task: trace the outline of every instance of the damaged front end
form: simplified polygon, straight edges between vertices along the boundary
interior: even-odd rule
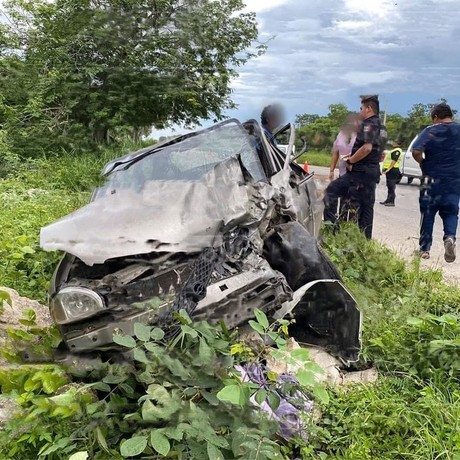
[[[65,255],[57,268],[50,291],[50,312],[62,334],[67,350],[76,354],[117,350],[112,338],[115,333],[133,334],[135,322],[158,324],[167,330],[173,328],[176,312],[184,308],[192,318],[213,323],[223,320],[229,329],[242,325],[254,316],[254,309],[263,310],[269,318],[289,317],[294,319],[290,333],[296,340],[327,348],[346,362],[357,360],[360,347],[360,315],[353,298],[344,287],[337,272],[318,246],[316,238],[319,227],[320,203],[316,195],[312,176],[306,174],[273,146],[269,144],[255,122],[246,123],[244,127],[234,119],[214,127],[136,153],[110,163],[105,170],[107,183],[96,191],[90,204],[42,230],[40,243],[44,249],[65,251]]]

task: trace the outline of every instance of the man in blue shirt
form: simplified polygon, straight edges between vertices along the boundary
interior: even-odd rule
[[[346,160],[348,172],[330,183],[325,192],[325,200],[324,221],[333,223],[337,221],[336,211],[339,198],[346,198],[357,205],[358,226],[369,240],[372,236],[376,185],[380,180],[381,132],[384,128],[379,117],[379,105],[378,96],[372,96],[361,96],[360,116],[363,121],[360,127],[350,157]]]
[[[426,185],[422,186],[419,199],[421,216],[420,243],[420,257],[427,259],[431,257],[429,253],[432,243],[432,235],[435,218],[437,212],[443,220],[444,232],[444,244],[445,252],[444,257],[447,263],[454,262],[456,257],[456,236],[458,221],[460,194],[460,124],[452,121],[453,113],[449,105],[442,103],[433,107],[431,114],[433,124],[425,129],[419,136],[414,144],[412,153],[415,160],[420,163],[423,174],[426,178]]]

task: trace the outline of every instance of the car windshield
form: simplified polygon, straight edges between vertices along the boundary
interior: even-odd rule
[[[230,121],[202,131],[196,135],[173,144],[117,168],[108,176],[106,185],[95,196],[105,195],[104,191],[125,188],[141,190],[146,182],[155,181],[198,181],[218,164],[233,157],[240,155],[242,163],[256,181],[265,180],[265,175],[256,149],[257,143],[256,139],[248,135],[245,129],[236,121]]]

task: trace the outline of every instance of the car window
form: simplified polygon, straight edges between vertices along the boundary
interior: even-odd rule
[[[242,126],[236,122],[227,122],[209,130],[205,130],[195,136],[190,137],[166,147],[118,169],[111,173],[108,177],[108,181],[104,189],[131,188],[137,190],[142,189],[145,182],[159,180],[170,180],[199,181],[205,174],[209,172],[219,163],[239,155],[243,164],[255,181],[265,180],[265,174],[257,152],[256,147]]]

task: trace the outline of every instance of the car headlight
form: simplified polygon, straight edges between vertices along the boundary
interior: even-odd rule
[[[66,287],[59,291],[52,299],[50,305],[50,311],[53,318],[57,324],[65,324],[74,322],[94,315],[105,309],[104,301],[100,295],[89,289],[81,287]]]

